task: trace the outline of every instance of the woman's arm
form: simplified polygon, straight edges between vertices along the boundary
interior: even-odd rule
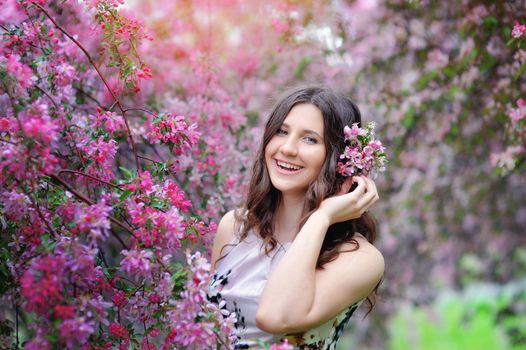
[[[215,265],[218,259],[220,258],[221,250],[224,246],[232,241],[234,237],[235,227],[235,210],[231,210],[225,214],[219,222],[212,249],[211,263],[212,269],[211,267],[212,272],[215,271]]]
[[[368,296],[382,277],[384,269],[383,257],[378,250],[364,239],[359,239],[360,248],[352,252],[340,253],[335,260],[326,264],[323,270],[316,270],[316,264],[325,235],[329,226],[334,223],[359,217],[378,199],[373,181],[357,177],[358,186],[353,192],[329,198],[323,202],[321,207],[311,215],[276,268],[272,272],[262,293],[256,317],[258,327],[270,333],[293,333],[311,329],[329,320],[354,303]]]

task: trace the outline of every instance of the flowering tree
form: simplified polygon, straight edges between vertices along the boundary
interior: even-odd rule
[[[229,347],[231,330],[235,318],[208,301],[206,294],[210,268],[208,260],[199,253],[186,253],[186,264],[177,263],[172,257],[184,258],[184,250],[208,239],[216,224],[197,220],[192,203],[173,175],[181,169],[178,163],[152,159],[146,147],[166,147],[165,154],[180,156],[199,146],[200,134],[196,124],[188,124],[181,114],[150,111],[141,107],[129,107],[134,93],[140,91],[141,80],[152,78],[150,70],[140,58],[136,47],[149,37],[140,22],[117,11],[119,1],[92,1],[79,5],[74,2],[32,1],[7,1],[3,15],[0,70],[1,84],[0,148],[2,233],[0,274],[1,278],[2,309],[2,347],[23,346],[28,349],[75,348],[128,348],[131,343],[145,349],[182,347],[209,348],[220,346]],[[136,110],[148,114],[144,119],[132,122],[130,117]],[[20,330],[28,335],[20,339]]]

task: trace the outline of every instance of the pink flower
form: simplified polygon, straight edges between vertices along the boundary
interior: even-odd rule
[[[6,65],[6,69],[7,73],[15,77],[15,78],[22,88],[24,89],[30,86],[35,79],[35,78],[32,74],[31,68],[20,61],[20,56],[15,54],[11,54],[7,59]]]
[[[68,63],[64,62],[57,65],[54,70],[55,76],[54,75],[55,80],[55,84],[59,86],[65,86],[69,85],[78,78],[76,69]]]
[[[125,293],[124,292],[119,290],[120,291],[115,292],[115,293],[112,298],[112,302],[118,307],[120,308],[124,306],[128,301],[128,300]]]
[[[449,61],[449,57],[445,54],[439,49],[434,49],[428,53],[428,57],[427,66],[430,69],[440,69],[448,65]]]
[[[100,109],[98,109],[96,114],[88,117],[90,120],[90,128],[100,128],[107,131],[108,133],[113,134],[114,132],[122,130],[125,126],[123,117],[114,112],[108,111],[102,114]]]
[[[67,349],[77,348],[81,345],[83,345],[87,342],[89,337],[95,330],[95,325],[93,321],[88,320],[84,317],[78,317],[73,319],[69,319],[62,322],[59,327],[59,331],[61,342],[65,344]]]
[[[65,319],[69,319],[74,317],[75,313],[75,306],[73,305],[56,305],[54,308],[54,312],[55,318],[64,320]]]
[[[376,151],[377,150],[382,150],[383,152],[384,148],[381,142],[382,141],[377,140],[374,140],[370,142],[369,145],[371,147]]]
[[[128,339],[129,337],[129,332],[121,325],[117,323],[111,323],[108,328],[110,333],[113,337],[124,339]]]
[[[137,74],[137,77],[143,79],[150,79],[152,76],[152,72],[150,68],[146,66],[143,66],[142,69],[139,69],[136,74]]]
[[[374,150],[372,146],[368,145],[364,147],[363,151],[366,156],[371,156],[373,154]]]
[[[92,159],[97,163],[104,165],[112,161],[114,157],[117,150],[118,146],[117,142],[113,139],[107,142],[101,137],[99,137],[96,142],[92,143],[90,148],[88,148],[89,155],[92,155]]]
[[[518,99],[517,102],[517,108],[509,108],[508,110],[508,114],[512,123],[513,126],[516,127],[520,120],[524,120],[526,117],[526,107],[525,103],[523,99]]]
[[[524,24],[522,25],[517,22],[513,28],[512,31],[512,37],[515,38],[519,38],[523,35],[526,30],[526,24]]]
[[[152,143],[159,141],[168,144],[174,151],[176,155],[181,155],[183,151],[190,149],[192,145],[197,143],[201,134],[201,133],[197,131],[197,124],[188,125],[185,121],[183,116],[179,115],[175,116],[169,113],[165,114],[161,114],[148,125],[149,129],[147,135]]]
[[[273,26],[278,33],[282,33],[286,32],[289,28],[289,25],[285,22],[277,18],[273,18],[271,21],[272,26]]]
[[[35,111],[35,114],[23,113],[21,117],[21,122],[23,131],[28,138],[39,140],[46,145],[50,145],[52,142],[56,142],[59,138],[59,130],[60,128],[57,121],[53,119],[48,115],[39,111]]]
[[[350,128],[346,125],[344,128],[344,132],[345,138],[350,140],[358,138],[356,137],[365,135],[365,130],[359,128],[357,123],[353,123],[352,126],[352,128]]]
[[[151,175],[149,171],[144,171],[140,173],[140,190],[147,194],[150,193],[153,189],[153,183]]]
[[[149,277],[151,269],[152,259],[153,255],[151,251],[142,249],[140,250],[124,250],[120,253],[125,256],[122,260],[120,264],[122,269],[127,272],[131,275],[136,275],[144,277]]]
[[[171,209],[159,216],[158,227],[162,230],[166,237],[164,238],[167,242],[168,246],[172,248],[178,248],[180,245],[179,240],[183,238],[184,228],[182,221],[182,217],[179,212],[177,208],[173,207]]]
[[[2,117],[1,119],[0,117],[0,132],[9,132],[10,130],[9,131],[11,124],[10,119],[6,117]]]
[[[64,278],[62,274],[65,263],[64,259],[60,257],[51,255],[47,255],[39,258],[36,258],[22,276],[21,281],[21,293],[26,300],[26,309],[41,315],[48,313],[53,305],[57,304],[63,300],[62,294]]]
[[[175,183],[169,182],[165,186],[165,190],[168,198],[171,200],[172,204],[182,211],[187,212],[189,207],[193,206],[190,200],[186,200],[184,191],[180,190],[178,186]]]
[[[111,206],[106,205],[104,200],[102,200],[101,203],[94,204],[89,206],[82,211],[78,211],[77,224],[78,230],[85,231],[89,230],[90,239],[95,240],[107,236],[107,233],[110,228],[110,222],[108,217],[111,212]]]
[[[27,213],[28,207],[30,203],[30,200],[28,196],[15,190],[7,192],[0,192],[0,199],[3,204],[3,208],[1,210],[6,216],[10,220],[21,220]]]
[[[27,18],[24,14],[22,7],[17,0],[5,0],[1,2],[2,7],[2,11],[0,11],[0,23],[10,23],[17,24],[21,22]]]

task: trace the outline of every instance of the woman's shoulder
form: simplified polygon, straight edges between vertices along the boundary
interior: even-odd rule
[[[337,259],[342,263],[350,267],[366,266],[370,277],[372,281],[376,280],[380,280],[384,273],[385,267],[385,263],[384,258],[380,250],[367,240],[364,236],[358,233],[353,237],[358,244],[358,246],[352,242],[347,242],[341,245],[339,252],[340,253]]]
[[[224,246],[232,242],[239,227],[238,216],[239,209],[233,209],[226,213],[221,219],[218,225],[212,249],[212,267],[220,256],[221,250]]]

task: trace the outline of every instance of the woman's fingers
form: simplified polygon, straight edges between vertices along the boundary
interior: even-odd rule
[[[368,180],[370,184],[372,189],[376,195],[377,198],[375,199],[379,199],[379,197],[377,189],[375,182],[371,179],[368,179]]]
[[[364,177],[364,183],[366,184],[367,192],[364,193],[361,197],[356,204],[359,209],[360,207],[360,210],[365,211],[375,203],[379,198],[376,187],[374,181],[368,178]]]
[[[344,221],[351,219],[358,218],[379,199],[374,181],[362,175],[359,175],[345,180],[338,194],[332,198],[325,199],[322,205],[323,209],[328,213],[331,221],[331,223]],[[357,184],[356,188],[351,192],[347,193],[353,184],[353,182]]]
[[[357,186],[353,191],[349,193],[355,200],[358,200],[365,192],[367,188],[367,184],[363,178],[362,176],[357,176],[353,177],[353,183],[356,182]]]
[[[357,203],[357,207],[361,209],[359,210],[365,211],[374,204],[377,200],[377,195],[373,192],[368,192],[363,195]]]

